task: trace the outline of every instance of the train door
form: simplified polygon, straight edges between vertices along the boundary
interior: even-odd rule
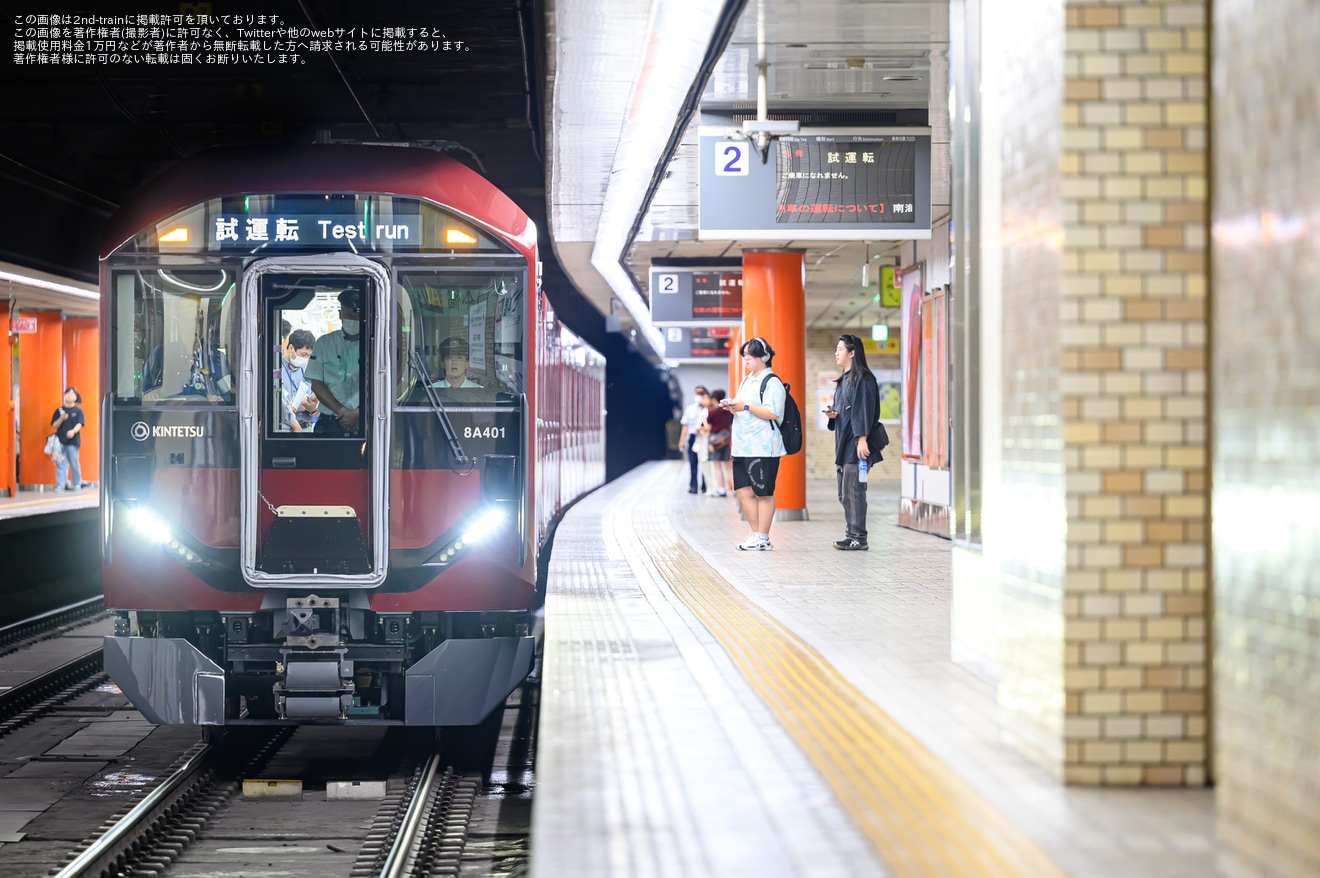
[[[242,572],[247,582],[256,587],[376,587],[387,573],[391,373],[389,276],[381,266],[357,256],[336,254],[316,257],[271,258],[250,265],[243,278],[243,365],[239,395],[243,476],[242,515]]]

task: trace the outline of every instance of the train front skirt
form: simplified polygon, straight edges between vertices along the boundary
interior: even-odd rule
[[[475,725],[506,700],[532,670],[536,641],[530,636],[447,639],[405,670],[404,725],[455,726]],[[235,718],[226,719],[225,671],[185,639],[109,636],[104,639],[104,669],[133,705],[152,723],[215,726],[236,723]],[[291,663],[286,671],[283,715],[290,720],[307,721],[321,719],[342,722],[352,702],[353,661],[308,661]]]

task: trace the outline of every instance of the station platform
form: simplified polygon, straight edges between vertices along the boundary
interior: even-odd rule
[[[833,482],[808,482],[809,521],[774,524],[771,552],[741,552],[735,546],[747,533],[733,501],[688,495],[686,465],[663,461],[642,467],[578,502],[558,526],[549,572],[531,864],[535,876],[728,875],[1206,876],[1215,874],[1214,808],[1211,790],[1067,788],[1000,742],[994,687],[950,659],[950,543],[897,526],[896,487],[872,486],[868,552],[840,552],[830,545],[844,533]]]
[[[89,487],[75,491],[24,492],[15,497],[0,497],[0,522],[37,516],[87,509],[94,509],[99,506],[99,488]]]

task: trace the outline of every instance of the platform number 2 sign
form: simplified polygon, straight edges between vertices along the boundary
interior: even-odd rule
[[[745,176],[749,174],[749,144],[745,142],[731,141],[724,141],[715,143],[715,172],[717,176]]]
[[[657,289],[660,294],[676,294],[678,291],[678,276],[674,274],[660,274],[656,276],[657,285]]]

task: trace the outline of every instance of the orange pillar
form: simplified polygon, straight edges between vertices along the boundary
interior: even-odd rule
[[[77,388],[83,398],[83,406],[86,422],[83,430],[80,457],[82,479],[86,482],[100,482],[100,398],[99,386],[100,374],[99,321],[94,318],[69,318],[64,321],[63,345],[64,349],[65,384]]]
[[[10,318],[11,302],[0,302],[0,356],[0,496],[14,496],[17,491],[13,388],[12,363],[12,350],[9,333],[11,326]]]
[[[775,354],[772,365],[774,372],[789,386],[800,408],[812,398],[806,394],[805,365],[805,345],[804,250],[787,248],[744,249],[743,260],[743,338],[748,339],[758,336],[768,341]],[[805,452],[781,458],[776,490],[776,520],[803,520],[807,518]]]
[[[38,312],[24,315],[37,318],[37,333],[19,336],[20,434],[20,482],[22,487],[54,486],[56,482],[55,464],[44,453],[46,437],[52,432],[51,416],[61,403],[63,386],[63,318],[59,312]]]

